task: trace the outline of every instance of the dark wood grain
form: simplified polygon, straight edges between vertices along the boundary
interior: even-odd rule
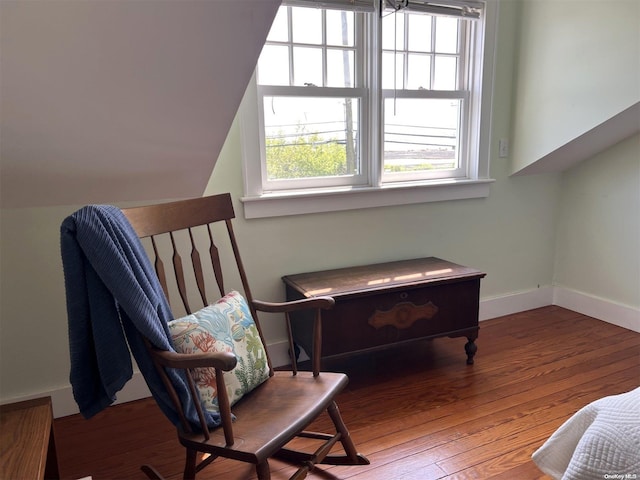
[[[414,347],[382,351],[328,362],[325,368],[349,373],[350,384],[338,397],[341,412],[360,451],[372,461],[368,466],[320,466],[308,478],[324,479],[383,480],[491,479],[548,480],[531,461],[531,455],[563,422],[584,405],[603,396],[625,392],[640,386],[640,334],[561,308],[551,306],[482,322],[481,354],[473,366],[466,365],[460,354],[458,340],[446,338],[424,342]],[[150,399],[114,406],[90,421],[73,416],[56,420],[56,434],[61,475],[67,480],[91,474],[95,480],[121,478],[144,478],[138,466],[149,462],[170,479],[180,479],[184,458],[173,429]],[[255,479],[254,469],[233,461],[218,460],[198,475],[200,479]],[[281,480],[292,474],[293,467],[272,459],[272,479]],[[322,416],[312,427],[322,429],[331,424]]]
[[[484,277],[484,273],[476,269],[460,265],[434,257],[411,259],[369,265],[355,266],[317,272],[310,272],[284,276],[283,281],[307,298],[320,295],[329,295],[335,298],[350,297],[361,295],[367,295],[378,290],[388,292],[398,288],[404,290],[408,287],[415,287],[423,285],[434,285]]]

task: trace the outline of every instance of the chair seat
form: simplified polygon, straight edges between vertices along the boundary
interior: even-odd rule
[[[233,425],[235,441],[233,446],[226,445],[223,430],[219,428],[210,432],[211,438],[205,442],[203,434],[190,434],[179,432],[180,441],[185,447],[198,449],[216,455],[256,464],[264,461],[275,454],[296,434],[300,432],[314,419],[325,410],[335,397],[348,383],[347,375],[341,373],[323,372],[315,378],[311,372],[299,372],[295,375],[288,371],[276,371],[273,376],[239,401],[232,409],[236,417]]]

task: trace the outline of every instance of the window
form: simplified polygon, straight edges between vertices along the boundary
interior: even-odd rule
[[[311,212],[415,202],[484,196],[488,194],[488,151],[487,144],[489,116],[481,107],[490,104],[491,76],[482,73],[488,62],[487,20],[487,4],[469,0],[439,0],[436,5],[420,0],[283,0],[273,24],[242,106],[245,213],[247,217]]]

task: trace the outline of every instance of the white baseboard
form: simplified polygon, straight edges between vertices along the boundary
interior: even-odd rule
[[[553,287],[547,286],[532,290],[517,292],[490,298],[482,299],[479,306],[479,320],[482,321],[546,306],[551,305],[553,300]]]
[[[52,400],[52,406],[54,418],[67,416],[79,413],[79,409],[73,397],[72,387],[69,385],[62,387],[21,396],[10,398],[2,398],[2,404],[12,403],[50,396]],[[139,372],[135,372],[132,377],[122,390],[118,392],[115,404],[123,403],[152,396],[143,377]]]
[[[546,286],[532,290],[507,294],[497,297],[487,298],[480,301],[479,312],[479,320],[482,321],[550,305],[557,305],[640,333],[640,310],[617,304],[613,302],[561,287]],[[52,396],[53,409],[55,418],[78,413],[78,408],[73,398],[71,387],[67,386],[51,391],[47,391],[25,397],[7,400],[8,401],[19,401],[37,397]],[[122,403],[148,397],[150,393],[140,373],[135,373],[133,377],[118,394],[116,403]],[[286,365],[289,361],[287,341],[270,343],[268,346],[274,366]]]
[[[634,308],[580,292],[562,287],[555,287],[553,290],[553,304],[624,328],[640,333],[640,309]]]

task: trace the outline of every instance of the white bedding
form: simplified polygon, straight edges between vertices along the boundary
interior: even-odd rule
[[[597,480],[609,479],[640,480],[640,387],[627,393],[606,397],[593,402],[580,410],[562,425],[558,429],[532,456],[533,460],[544,473],[556,479],[569,480]]]

